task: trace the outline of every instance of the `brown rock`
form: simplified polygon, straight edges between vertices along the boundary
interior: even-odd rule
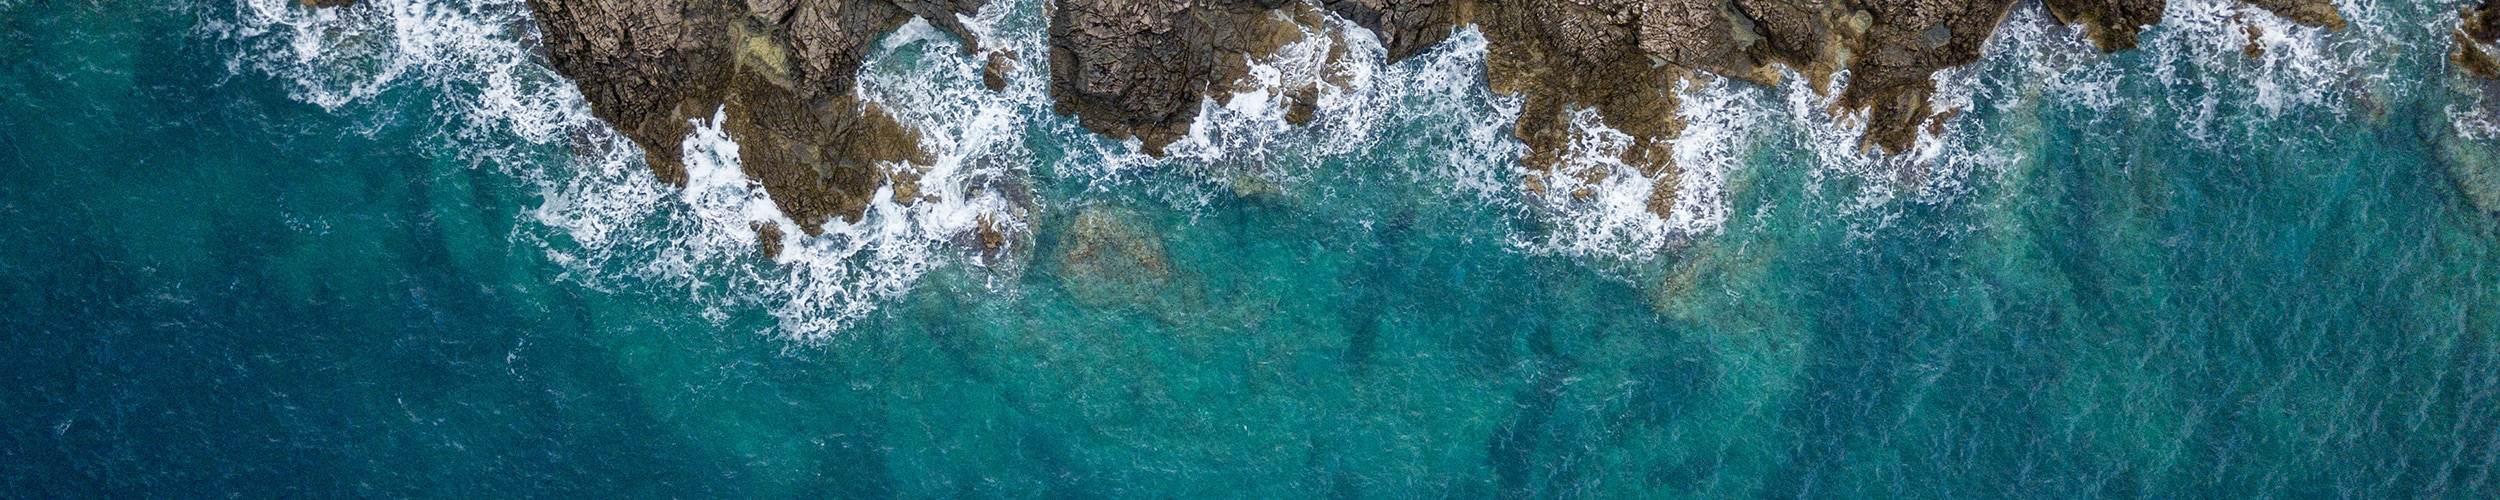
[[[1006,77],[1011,68],[1014,57],[1011,52],[999,51],[990,54],[983,69],[983,82],[985,87],[994,92],[1003,91],[1007,83]]]
[[[1383,45],[1392,61],[1404,59],[1444,40],[1457,25],[1464,24],[1459,18],[1475,8],[1475,0],[1324,0],[1324,8],[1374,32]]]
[[[2012,0],[1972,0],[1958,3],[1950,0],[1878,0],[1868,7],[1872,19],[1863,37],[1851,43],[1863,48],[1850,66],[1851,82],[1838,99],[1840,108],[1867,112],[1867,130],[1863,143],[1896,152],[1908,150],[1915,139],[1918,128],[1933,112],[1929,104],[1934,85],[1931,75],[1936,71],[1977,61],[1984,43],[2013,5]]]
[[[2488,44],[2500,42],[2500,2],[2485,1],[2477,7],[2469,8],[2460,8],[2459,14],[2462,21],[2459,31],[2473,41]]]
[[[2070,24],[2083,24],[2087,35],[2102,51],[2109,52],[2133,49],[2138,41],[2137,37],[2143,27],[2158,23],[2166,6],[2166,0],[2044,0],[2044,5],[2059,21]]]
[[[1228,84],[1247,76],[1247,57],[1269,54],[1301,36],[1299,25],[1318,25],[1319,17],[1304,4],[1282,0],[1070,0],[1058,3],[1049,26],[1051,89],[1057,113],[1076,116],[1083,127],[1115,139],[1139,138],[1146,153],[1161,156],[1165,146],[1185,135],[1209,89]],[[1275,15],[1280,8],[1290,16],[1282,19]]]
[[[1777,64],[1794,68],[1820,90],[1841,67],[1852,75],[1837,107],[1866,113],[1865,146],[1897,151],[1909,149],[1923,125],[1942,124],[1930,107],[1934,72],[1974,61],[2015,0],[1320,0],[1062,0],[1051,10],[1048,53],[1054,109],[1115,140],[1137,138],[1151,155],[1184,135],[1208,93],[1232,88],[1247,75],[1247,62],[1272,53],[1322,22],[1321,7],[1376,33],[1394,61],[1421,52],[1466,23],[1478,26],[1488,42],[1487,81],[1496,92],[1521,96],[1526,103],[1513,133],[1527,145],[1525,187],[1542,193],[1571,141],[1570,113],[1585,108],[1635,139],[1621,160],[1660,182],[1648,205],[1662,215],[1674,200],[1670,141],[1681,132],[1674,86],[1698,71],[1770,85],[1778,81]],[[916,202],[916,168],[878,166],[925,161],[915,133],[852,94],[855,73],[877,38],[917,14],[943,30],[966,36],[956,15],[974,12],[980,0],[528,0],[544,28],[551,62],[579,85],[597,115],[643,147],[661,180],[684,182],[677,146],[696,120],[723,108],[747,173],[761,181],[788,214],[811,232],[828,219],[859,216],[879,185],[896,184],[896,202]],[[2142,27],[2159,21],[2165,0],[2043,0],[2061,21],[2081,25],[2103,51],[2132,48]],[[2500,16],[2487,7],[2466,12],[2457,57],[2470,73],[2500,75],[2488,53],[2465,41],[2500,39]],[[2295,22],[2339,30],[2346,22],[2326,0],[2244,0]],[[1308,123],[1316,113],[1316,88],[1285,89],[1288,122]],[[985,86],[1003,90],[1013,55],[994,51],[982,73]]]
[[[355,4],[358,0],[298,0],[302,5],[314,8],[341,7],[347,6]]]
[[[2261,41],[2263,30],[2252,24],[2242,26],[2247,40],[2242,50],[2243,56],[2253,59],[2262,58],[2266,53]]]
[[[878,163],[924,161],[915,135],[880,110],[854,97],[855,74],[878,38],[918,14],[962,37],[964,33],[954,14],[978,8],[978,2],[851,0],[529,0],[554,67],[577,84],[596,115],[642,147],[656,176],[675,185],[686,181],[679,144],[692,130],[691,120],[711,118],[715,109],[726,112],[724,127],[739,144],[742,169],[763,184],[785,213],[812,234],[831,218],[858,218],[877,186],[914,172],[886,172]]]
[[[2340,30],[2346,28],[2347,22],[2335,8],[2330,0],[2243,0],[2243,3],[2259,7],[2289,21],[2307,26],[2322,27],[2332,30]]]
[[[778,256],[782,247],[783,234],[777,225],[767,222],[757,221],[750,223],[750,227],[757,232],[759,248],[760,253],[767,258]]]
[[[2489,80],[2500,79],[2500,58],[2495,58],[2486,47],[2500,40],[2500,2],[2486,2],[2477,7],[2460,8],[2461,25],[2451,34],[2456,46],[2450,57],[2470,77]]]

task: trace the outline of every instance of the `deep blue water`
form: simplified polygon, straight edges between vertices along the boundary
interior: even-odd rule
[[[1687,93],[1694,222],[1533,199],[1510,181],[1509,101],[1464,78],[1481,69],[1481,41],[1468,36],[1393,67],[1372,63],[1312,129],[1284,128],[1254,105],[1211,114],[1205,142],[1147,160],[1050,114],[1039,71],[1027,68],[1005,96],[977,91],[977,59],[920,25],[892,37],[862,78],[872,98],[932,131],[963,195],[761,256],[746,232],[750,191],[732,179],[683,189],[658,185],[531,52],[526,11],[513,2],[384,1],[323,14],[287,2],[0,0],[0,452],[5,496],[1330,497],[2492,497],[2500,492],[2500,226],[2475,189],[2497,176],[2483,84],[2462,80],[2444,59],[2453,4],[2342,3],[2355,28],[2334,33],[2269,24],[2268,57],[2244,58],[2234,6],[2181,2],[2139,51],[2100,56],[2026,4],[1983,63],[1945,76],[1957,118],[1912,154],[1871,157],[1802,90],[1716,82]],[[1038,2],[999,2],[974,23],[992,48],[1038,49]],[[984,258],[959,231],[973,214],[1007,219],[1019,238],[1003,261]],[[688,150],[718,153],[723,141],[698,137]]]

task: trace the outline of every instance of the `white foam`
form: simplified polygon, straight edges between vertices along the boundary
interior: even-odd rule
[[[987,219],[1008,232],[1022,231],[1022,215],[1000,190],[971,188],[1020,177],[1022,117],[1047,106],[1038,69],[1014,72],[1009,92],[1000,97],[978,88],[979,60],[961,56],[956,41],[917,20],[885,41],[862,73],[861,94],[922,132],[923,147],[935,160],[917,182],[929,200],[906,207],[892,202],[888,185],[859,221],[828,223],[822,236],[808,238],[737,165],[737,147],[719,128],[719,116],[701,122],[682,146],[689,180],[683,190],[663,185],[647,172],[637,147],[593,118],[578,93],[533,56],[527,8],[518,1],[441,2],[370,0],[349,8],[306,9],[289,0],[243,0],[230,15],[203,16],[202,32],[242,46],[229,69],[265,73],[285,83],[292,97],[340,114],[386,114],[393,94],[409,87],[429,90],[444,131],[437,138],[520,183],[535,186],[543,201],[529,213],[551,233],[524,228],[512,238],[539,247],[565,270],[562,279],[606,291],[640,290],[689,296],[716,322],[728,322],[738,308],[763,307],[779,318],[778,334],[802,341],[828,341],[955,254],[953,242]],[[1028,62],[1041,56],[1039,23],[1009,17],[1039,11],[1036,5],[1001,2],[962,20],[992,47],[1014,47]],[[772,224],[787,236],[776,266],[741,265],[757,249],[755,223]],[[569,144],[579,149],[570,163],[544,164],[543,150]],[[910,68],[888,67],[889,55],[916,50],[923,64]]]
[[[1165,147],[1166,157],[1158,158],[1140,152],[1140,141],[1077,140],[1070,154],[1052,167],[1101,191],[1118,189],[1156,194],[1180,208],[1203,206],[1227,191],[1233,178],[1247,175],[1278,186],[1306,182],[1311,169],[1327,159],[1365,152],[1375,143],[1386,110],[1368,108],[1388,91],[1377,84],[1385,54],[1370,33],[1330,14],[1319,25],[1302,25],[1280,11],[1278,19],[1295,23],[1303,35],[1273,53],[1249,59],[1246,82],[1218,82],[1216,86],[1244,88],[1239,92],[1220,92],[1203,99],[1187,134]],[[1289,93],[1302,88],[1314,89],[1314,121],[1299,127],[1287,122]],[[1053,133],[1062,137],[1089,137],[1093,134],[1075,126],[1072,120],[1062,120]]]
[[[212,38],[238,42],[242,53],[228,64],[233,71],[253,70],[280,78],[292,97],[337,113],[348,107],[368,105],[392,89],[420,86],[453,97],[432,103],[437,116],[475,118],[447,123],[446,132],[472,139],[497,134],[516,136],[537,144],[561,139],[564,132],[591,120],[571,85],[533,60],[522,27],[529,25],[527,8],[517,1],[368,0],[347,8],[310,9],[290,0],[239,0],[231,17],[205,15],[200,29]]]
[[[1679,83],[1680,106],[1677,112],[1686,125],[1681,134],[1670,142],[1675,171],[1651,177],[1620,158],[1634,143],[1632,136],[1604,124],[1593,108],[1572,110],[1570,145],[1552,175],[1542,175],[1543,193],[1520,191],[1517,195],[1529,196],[1548,218],[1552,231],[1520,240],[1521,247],[1544,253],[1635,262],[1648,259],[1669,246],[1713,233],[1727,220],[1728,210],[1724,181],[1741,163],[1755,132],[1760,90],[1711,76]],[[1664,218],[1647,208],[1658,183],[1673,180],[1675,200]],[[1522,166],[1513,166],[1512,179],[1535,174]]]
[[[276,76],[295,98],[344,115],[387,110],[400,89],[422,88],[445,123],[439,139],[459,145],[474,161],[536,188],[544,201],[530,213],[550,232],[525,227],[514,240],[539,246],[566,270],[563,278],[594,288],[685,294],[725,323],[739,307],[764,307],[780,318],[777,333],[805,341],[829,341],[965,249],[958,242],[985,220],[1021,233],[1031,210],[1050,210],[1051,200],[1014,200],[1009,194],[1039,160],[1024,138],[1039,133],[1063,142],[1055,181],[1157,194],[1185,208],[1222,196],[1224,177],[1246,174],[1289,185],[1332,158],[1412,166],[1391,172],[1544,221],[1553,229],[1509,242],[1522,251],[1629,261],[1651,259],[1676,242],[1717,232],[1731,217],[1725,186],[1750,150],[1767,145],[1810,151],[1810,191],[1836,176],[1864,177],[1842,217],[1909,201],[1947,201],[1965,191],[1968,177],[2014,161],[2007,140],[1978,119],[1953,119],[1900,155],[1861,151],[1862,117],[1828,115],[1832,99],[1794,78],[1772,90],[1709,77],[1679,89],[1686,128],[1674,142],[1677,202],[1663,219],[1645,208],[1655,182],[1615,159],[1630,140],[1585,110],[1574,115],[1569,169],[1606,171],[1605,180],[1583,186],[1574,175],[1551,175],[1545,196],[1533,197],[1520,185],[1522,144],[1511,135],[1522,101],[1484,89],[1485,39],[1470,27],[1400,64],[1390,65],[1376,37],[1331,14],[1278,53],[1251,61],[1249,91],[1206,99],[1189,134],[1159,159],[1137,153],[1137,141],[1107,141],[1050,112],[1042,0],[997,1],[962,21],[986,48],[1018,54],[1005,92],[989,92],[978,83],[985,54],[966,57],[952,37],[918,20],[887,36],[861,71],[858,94],[920,132],[933,164],[916,180],[926,200],[907,206],[891,202],[889,185],[859,221],[830,223],[819,237],[806,237],[736,165],[736,150],[713,117],[683,144],[690,184],[681,190],[660,184],[646,171],[635,146],[592,118],[578,93],[532,55],[527,8],[515,0],[372,0],[344,9],[305,9],[288,0],[238,0],[232,12],[203,16],[203,32],[243,47],[230,68]],[[2339,105],[2351,88],[2384,93],[2388,76],[2372,70],[2426,6],[2382,7],[2373,0],[2341,0],[2355,27],[2348,35],[2298,27],[2226,0],[2175,0],[2162,25],[2147,31],[2132,71],[2045,16],[2035,4],[2018,8],[1977,65],[1939,72],[1934,108],[2012,110],[2049,101],[2109,113],[2169,113],[2189,135],[2220,145],[2231,131],[2213,121],[2226,98],[2252,101],[2269,119]],[[741,265],[755,249],[755,223],[773,224],[788,237],[775,266]],[[1316,121],[1298,128],[1284,122],[1288,89],[1317,87]],[[2267,57],[2252,62],[2239,55],[2242,22],[2264,27]],[[2158,108],[2120,91],[2145,81],[2170,90]],[[546,164],[542,151],[570,143],[581,147],[569,163]],[[2484,119],[2468,134],[2500,131],[2481,114],[2452,112],[2460,123]]]
[[[2471,141],[2481,141],[2500,140],[2500,118],[2487,108],[2492,104],[2481,101],[2480,96],[2476,96],[2475,102],[2450,104],[2443,110],[2450,119],[2451,128],[2462,138]]]
[[[2405,98],[2406,88],[2392,84],[2393,59],[2416,48],[2412,38],[2421,28],[2403,18],[2421,19],[2425,6],[2413,5],[2392,9],[2374,0],[2339,0],[2334,3],[2350,24],[2343,32],[2296,25],[2259,8],[2228,0],[2171,0],[2162,24],[2145,32],[2142,45],[2151,78],[2160,86],[2169,107],[2179,112],[2183,131],[2207,147],[2224,147],[2250,138],[2260,129],[2274,129],[2286,116],[2317,111],[2341,118],[2348,117],[2353,98],[2385,102]],[[2225,123],[2215,123],[2216,107],[2240,102],[2257,110],[2255,116],[2234,116]],[[2252,60],[2241,52],[2250,43],[2244,28],[2253,26],[2262,31],[2256,42],[2265,54]]]
[[[1754,141],[1760,114],[1754,109],[1764,98],[1760,89],[1740,85],[1723,78],[1712,78],[1702,87],[1685,89],[1678,113],[1686,125],[1674,144],[1674,159],[1682,174],[1678,177],[1677,200],[1666,223],[1667,231],[1698,235],[1715,231],[1725,223],[1731,211],[1724,182],[1743,164],[1744,156]]]
[[[754,236],[748,225],[759,222],[780,225],[787,245],[775,259],[780,266],[772,273],[739,284],[751,300],[770,303],[785,336],[808,343],[835,340],[854,322],[866,317],[884,303],[910,291],[919,278],[935,267],[953,262],[963,248],[956,243],[988,221],[1005,233],[1023,232],[1026,214],[999,186],[1021,180],[1032,153],[1024,149],[1021,134],[1028,111],[1045,105],[1040,93],[1045,86],[1033,70],[1015,71],[1006,92],[996,94],[980,86],[983,57],[964,57],[957,40],[917,18],[880,41],[879,52],[860,69],[859,94],[920,133],[922,148],[933,161],[928,166],[881,165],[891,171],[922,169],[916,187],[923,197],[908,206],[893,200],[894,185],[881,186],[858,221],[828,221],[820,236],[806,237],[769,203],[769,197],[736,167],[736,145],[710,127],[687,140],[689,206],[707,222],[702,233],[720,238],[695,246],[706,249],[747,249]],[[959,19],[988,47],[1014,49],[1031,60],[1040,48],[1004,34],[1006,5],[994,4],[981,15]],[[736,254],[700,255],[702,261],[728,261]],[[698,191],[717,193],[704,203],[692,197]]]

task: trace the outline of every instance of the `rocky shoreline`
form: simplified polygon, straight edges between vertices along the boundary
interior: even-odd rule
[[[1899,152],[1910,148],[1921,130],[1953,115],[1930,106],[1934,72],[1978,61],[1986,42],[2017,2],[2010,0],[1060,0],[1049,13],[1049,54],[986,53],[985,85],[999,89],[1009,61],[1047,57],[1055,111],[1108,138],[1138,140],[1144,152],[1160,156],[1165,146],[1186,135],[1204,97],[1221,96],[1246,78],[1250,62],[1317,30],[1331,13],[1377,35],[1392,62],[1419,53],[1463,26],[1478,27],[1488,44],[1486,81],[1494,91],[1525,99],[1513,133],[1527,145],[1523,188],[1543,192],[1572,139],[1570,116],[1577,109],[1594,109],[1605,124],[1634,137],[1621,159],[1657,181],[1648,208],[1663,216],[1673,204],[1676,169],[1669,144],[1681,131],[1675,85],[1699,72],[1768,85],[1777,84],[1787,67],[1821,90],[1844,68],[1850,76],[1832,113],[1864,113],[1863,147]],[[747,174],[759,180],[784,212],[810,234],[832,219],[857,220],[881,186],[891,185],[898,204],[920,200],[915,181],[928,161],[912,131],[854,93],[855,73],[877,39],[915,17],[966,40],[967,51],[980,51],[956,15],[977,12],[983,0],[530,0],[553,68],[577,83],[596,115],[641,146],[658,178],[681,186],[686,178],[678,150],[693,121],[721,111]],[[2131,50],[2141,29],[2161,20],[2165,0],[2043,0],[2059,21],[2080,26],[2103,51]],[[2241,0],[2299,24],[2340,30],[2346,22],[2327,0]],[[2500,16],[2469,11],[2459,40],[2490,43]],[[1311,89],[1281,89],[1288,98],[1290,120],[1310,120]],[[2466,64],[2467,70],[2500,74],[2499,64]],[[2482,63],[2490,57],[2473,51],[2457,59]],[[308,5],[336,5],[354,0],[302,0]]]

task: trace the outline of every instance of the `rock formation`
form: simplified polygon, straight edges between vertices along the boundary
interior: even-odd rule
[[[2493,45],[2500,40],[2500,2],[2487,1],[2476,7],[2460,8],[2459,15],[2462,24],[2452,33],[2457,48],[2450,56],[2468,76],[2487,80],[2500,79],[2500,59],[2496,59],[2492,53]]]
[[[1074,115],[1084,127],[1115,139],[1138,138],[1146,152],[1160,156],[1165,146],[1186,134],[1210,88],[1223,88],[1247,75],[1249,57],[1269,54],[1302,36],[1301,25],[1318,25],[1317,12],[1294,0],[1063,0],[1055,7],[1049,28],[1051,89],[1057,113]]]
[[[1475,25],[1488,41],[1488,82],[1495,91],[1526,99],[1515,133],[1527,146],[1525,187],[1541,193],[1571,142],[1570,114],[1577,108],[1593,108],[1607,125],[1634,137],[1620,160],[1659,180],[1648,206],[1662,216],[1673,203],[1674,167],[1667,142],[1680,133],[1674,84],[1696,71],[1772,85],[1782,75],[1773,65],[1787,66],[1822,90],[1836,70],[1848,68],[1851,80],[1838,98],[1839,110],[1865,113],[1865,146],[1905,151],[1938,114],[1929,104],[1935,71],[1975,62],[1993,31],[2015,4],[2014,0],[1579,0],[1319,0],[1322,7],[1378,35],[1392,61],[1421,52],[1463,25]],[[1306,4],[1280,0],[1071,0],[1052,17],[1052,85],[1062,113],[1074,113],[1086,127],[1116,138],[1139,136],[1150,154],[1183,133],[1202,95],[1239,76],[1244,58],[1285,43],[1272,20],[1299,17]],[[2081,25],[2103,51],[2131,49],[2141,28],[2160,21],[2164,0],[2046,0],[2046,5],[2061,21]],[[2250,0],[2252,4],[2299,23],[2340,29],[2345,22],[2325,0]],[[1569,172],[1595,183],[1604,171]]]
[[[920,197],[912,188],[919,171],[909,166],[888,169],[879,164],[926,163],[915,134],[854,93],[855,74],[878,38],[918,15],[940,28],[964,34],[954,15],[977,10],[979,3],[938,0],[530,0],[554,69],[576,82],[596,115],[642,147],[655,174],[665,182],[682,184],[686,178],[678,147],[696,119],[710,119],[717,109],[725,114],[724,130],[738,143],[743,170],[761,182],[786,214],[811,234],[829,219],[859,217],[880,185],[892,182],[896,201],[909,202]]]
[[[1680,133],[1675,85],[1698,71],[1764,84],[1777,84],[1784,65],[1822,90],[1839,69],[1850,75],[1835,112],[1864,113],[1864,146],[1899,152],[1942,121],[1929,103],[1934,71],[1974,62],[2015,0],[1060,0],[1050,13],[1048,66],[1055,110],[1112,139],[1136,138],[1150,155],[1186,134],[1204,98],[1242,82],[1251,63],[1321,26],[1324,9],[1376,33],[1393,61],[1419,53],[1464,25],[1478,26],[1488,43],[1487,80],[1495,91],[1523,97],[1525,105],[1513,132],[1527,145],[1525,187],[1540,192],[1552,175],[1575,175],[1594,183],[1605,171],[1557,171],[1570,144],[1574,110],[1593,109],[1605,124],[1634,137],[1621,160],[1660,182],[1649,207],[1662,215],[1673,205],[1674,168],[1668,142]],[[551,63],[578,84],[596,114],[645,149],[654,173],[667,182],[685,181],[677,147],[693,121],[721,108],[747,174],[760,180],[786,213],[811,232],[828,219],[859,216],[879,185],[894,184],[896,202],[914,201],[915,167],[879,167],[924,162],[914,133],[853,93],[855,73],[877,38],[916,15],[947,31],[966,35],[955,15],[975,11],[981,0],[528,0],[541,24]],[[2159,21],[2166,0],[2044,0],[2060,21],[2080,25],[2103,51],[2132,49],[2142,28]],[[2345,22],[2325,0],[2245,0],[2294,22],[2339,29]],[[2500,34],[2500,15],[2470,13],[2458,39],[2489,41]],[[1284,89],[1295,124],[1311,119],[1310,89]],[[1011,55],[990,54],[983,83],[1003,89]],[[2468,44],[2458,57],[2469,67],[2500,75],[2500,68]]]

